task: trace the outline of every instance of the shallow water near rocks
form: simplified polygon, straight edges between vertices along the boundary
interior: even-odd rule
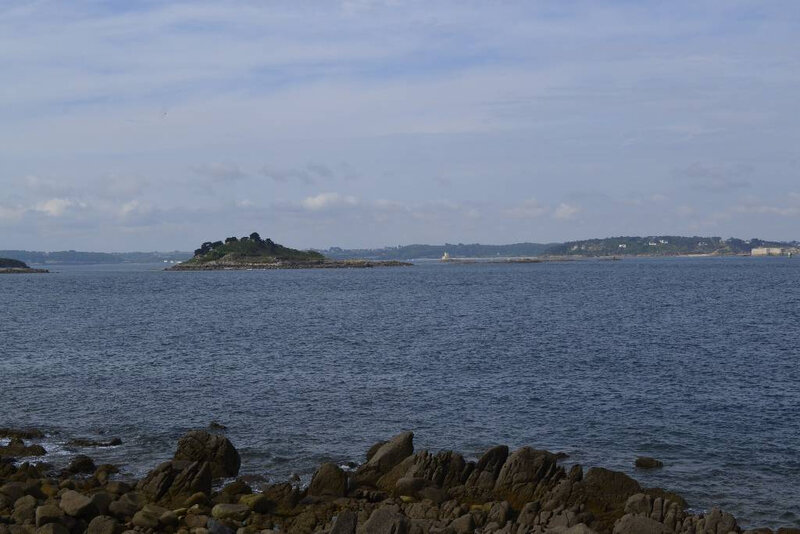
[[[351,270],[164,272],[161,266],[106,266],[56,267],[51,274],[0,277],[0,426],[35,426],[47,432],[48,460],[60,465],[78,452],[124,466],[127,473],[140,475],[171,455],[181,433],[219,420],[242,455],[242,471],[282,481],[295,471],[307,479],[321,461],[360,462],[370,444],[406,429],[415,430],[416,449],[453,449],[474,457],[496,443],[568,452],[567,462],[623,470],[647,486],[660,486],[684,495],[696,511],[718,506],[734,514],[743,525],[800,526],[800,261],[783,258],[678,258],[529,264],[419,264],[413,267]],[[118,437],[123,446],[71,450],[65,443],[75,437]],[[639,472],[632,465],[639,454],[663,460],[664,469]]]

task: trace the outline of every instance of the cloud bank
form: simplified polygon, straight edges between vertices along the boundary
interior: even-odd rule
[[[796,240],[800,219],[797,197],[800,71],[800,7],[793,1],[631,3],[578,1],[554,3],[514,1],[488,6],[483,2],[328,2],[319,4],[180,1],[129,5],[50,1],[0,5],[0,124],[0,248],[127,250],[191,248],[207,239],[256,231],[297,247],[374,246],[415,242],[472,242],[553,241],[610,235],[703,233]]]

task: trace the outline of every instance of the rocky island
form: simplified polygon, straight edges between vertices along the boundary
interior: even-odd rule
[[[0,258],[0,274],[5,273],[46,273],[50,271],[44,269],[37,269],[29,267],[27,264],[19,260],[7,258]]]
[[[224,241],[206,242],[196,249],[192,258],[168,268],[172,271],[201,270],[234,270],[332,268],[365,268],[385,266],[407,266],[411,263],[395,261],[345,260],[332,260],[315,251],[303,251],[283,246],[268,239],[263,239],[256,232],[241,238],[229,237]]]
[[[475,533],[516,534],[685,534],[771,533],[770,528],[742,530],[733,516],[715,508],[703,514],[691,513],[682,497],[660,488],[646,488],[625,474],[598,467],[564,466],[564,456],[526,446],[514,451],[503,445],[490,448],[475,462],[454,451],[415,451],[411,431],[372,445],[361,465],[343,467],[331,462],[320,465],[307,487],[295,482],[267,483],[265,477],[238,477],[242,458],[225,435],[196,429],[180,438],[173,459],[157,466],[140,480],[125,478],[113,464],[96,466],[89,456],[75,456],[64,470],[42,463],[13,461],[12,456],[31,458],[45,453],[41,446],[25,442],[42,436],[42,432],[0,429],[0,436],[11,441],[0,449],[0,534],[122,534],[161,532],[184,534],[275,534],[279,533],[376,534],[450,534]],[[781,528],[778,533],[799,533],[799,529]]]

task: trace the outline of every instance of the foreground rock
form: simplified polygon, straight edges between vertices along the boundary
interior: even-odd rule
[[[637,457],[635,461],[635,467],[642,469],[655,469],[663,467],[663,462],[651,457]]]
[[[177,450],[174,456],[175,461],[208,462],[212,474],[215,478],[224,477],[233,477],[238,474],[241,462],[239,454],[231,442],[226,437],[199,430],[187,433],[179,440]]]
[[[212,480],[237,475],[240,461],[238,452],[225,437],[194,430],[181,438],[173,460],[159,465],[140,481],[109,480],[109,469],[97,468],[94,473],[50,472],[47,466],[0,464],[0,534],[45,532],[115,534],[128,531],[190,534],[229,533],[425,534],[495,533],[500,534],[722,534],[742,532],[733,516],[716,509],[704,515],[689,514],[685,500],[661,489],[647,489],[623,473],[596,467],[585,472],[578,464],[566,471],[555,454],[525,446],[512,452],[505,446],[492,447],[476,463],[455,452],[414,451],[411,431],[375,444],[367,453],[365,463],[350,473],[331,463],[320,465],[307,490],[285,483],[252,487],[240,478],[213,492]],[[89,470],[89,461],[81,457],[77,463]]]

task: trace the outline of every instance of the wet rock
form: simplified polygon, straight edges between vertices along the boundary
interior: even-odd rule
[[[273,503],[263,494],[252,494],[240,496],[239,503],[248,507],[251,511],[262,514],[268,513],[273,507]]]
[[[188,514],[184,519],[186,526],[190,528],[205,528],[208,522],[209,518],[207,515],[201,514]]]
[[[97,510],[90,498],[73,490],[66,490],[62,495],[59,505],[61,509],[68,515],[73,517],[90,518],[97,514]]]
[[[663,467],[663,462],[651,457],[641,456],[636,458],[635,463],[635,467],[642,469],[654,469]]]
[[[114,438],[105,441],[101,440],[94,440],[82,438],[77,438],[68,441],[66,445],[69,447],[107,447],[118,446],[122,444],[122,440],[119,438]]]
[[[138,492],[130,492],[123,495],[117,500],[113,502],[109,505],[109,513],[118,519],[125,521],[129,519],[146,504],[144,495]]]
[[[44,433],[37,429],[15,429],[4,427],[0,429],[0,438],[5,439],[40,439],[44,437]]]
[[[238,479],[224,486],[220,493],[232,496],[237,498],[237,501],[239,495],[252,494],[252,488],[243,480]]]
[[[340,512],[336,519],[330,532],[330,534],[355,534],[358,520],[357,514],[351,510],[347,509]]]
[[[111,494],[105,491],[101,490],[91,495],[90,499],[96,508],[100,515],[106,515],[108,512],[110,504],[113,502],[115,497]]]
[[[374,486],[382,475],[386,474],[394,467],[405,459],[413,454],[413,432],[405,432],[394,437],[390,440],[382,444],[371,456],[368,462],[359,467],[354,476],[355,481],[359,484],[371,485]]]
[[[46,504],[36,508],[35,515],[35,523],[37,527],[45,525],[45,524],[54,522],[61,523],[64,518],[64,514],[60,508],[53,504]]]
[[[14,504],[14,509],[12,517],[16,523],[23,524],[34,524],[37,502],[35,498],[29,495],[25,495],[16,500]]]
[[[657,521],[642,516],[627,514],[618,520],[614,525],[613,530],[613,534],[673,534],[673,531]]]
[[[123,530],[121,525],[112,517],[102,515],[96,517],[89,523],[86,534],[120,534]]]
[[[132,520],[132,525],[145,529],[156,529],[159,525],[159,518],[160,514],[155,514],[154,512],[143,509],[134,514]]]
[[[587,473],[581,485],[581,489],[585,498],[588,511],[595,516],[596,522],[592,526],[599,531],[610,530],[613,524],[623,515],[626,501],[635,494],[643,492],[641,486],[634,480],[623,473],[609,470],[603,468],[593,467]]]
[[[510,504],[506,501],[492,503],[488,513],[487,521],[496,523],[503,526],[510,517],[511,513]]]
[[[202,492],[198,492],[193,494],[183,501],[183,506],[190,508],[196,505],[205,505],[209,504],[209,496]]]
[[[706,532],[726,533],[739,530],[736,520],[731,514],[723,512],[717,508],[713,508],[706,516],[702,518],[699,522]]]
[[[563,531],[562,534],[596,534],[598,532],[588,527],[585,523],[580,523]]]
[[[176,527],[179,523],[179,517],[174,511],[170,510],[165,510],[159,517],[159,524],[168,527]]]
[[[368,450],[366,454],[366,462],[370,461],[375,454],[381,447],[387,443],[387,441],[381,441],[374,443]]]
[[[451,521],[448,527],[456,534],[467,534],[472,533],[475,529],[475,524],[473,516],[470,514],[465,514]]]
[[[250,514],[250,510],[248,506],[243,504],[218,504],[213,507],[211,514],[215,519],[243,521]]]
[[[0,494],[5,495],[12,504],[15,501],[25,495],[24,484],[20,482],[8,482],[0,487]]]
[[[77,455],[72,460],[68,466],[67,471],[74,474],[83,473],[93,473],[96,469],[94,461],[89,457],[85,455]]]
[[[539,500],[549,488],[565,476],[564,469],[557,465],[557,458],[553,454],[546,451],[535,450],[529,447],[523,447],[509,456],[498,474],[494,489],[495,496],[505,499],[516,509],[521,509],[525,503]]]
[[[395,494],[399,496],[407,496],[416,497],[421,490],[431,486],[433,482],[425,478],[417,477],[404,477],[397,480],[395,487]]]
[[[120,481],[109,481],[105,486],[106,491],[115,494],[119,495],[130,492],[133,488],[128,484],[124,482]]]
[[[323,463],[315,473],[308,488],[308,495],[322,497],[341,497],[345,495],[347,491],[347,476],[341,468],[335,464],[331,463]]]
[[[58,523],[48,523],[36,529],[35,534],[68,534],[71,532],[65,526]]]
[[[360,534],[408,534],[410,523],[408,519],[393,507],[386,506],[377,509],[372,513],[362,527],[358,528],[357,532]]]
[[[173,461],[165,462],[160,465],[137,484],[137,489],[149,496],[154,501],[166,500],[171,501],[184,500],[189,496],[199,492],[207,495],[211,493],[212,473],[211,465],[207,462],[190,462]]]
[[[209,534],[235,534],[234,530],[220,521],[212,518],[208,520],[206,528],[207,528]]]
[[[22,439],[15,437],[14,436],[6,446],[0,446],[0,456],[13,457],[17,458],[22,457],[37,457],[45,455],[46,453],[45,449],[40,445],[36,444],[32,445],[26,445]]]
[[[504,445],[500,445],[491,448],[482,455],[474,469],[470,474],[465,483],[467,487],[474,488],[480,490],[489,490],[493,489],[499,474],[509,455],[509,448]]]
[[[241,460],[238,452],[230,441],[226,437],[198,430],[189,432],[179,440],[174,459],[195,462],[206,462],[210,463],[211,473],[214,478],[229,477],[235,477],[239,471]]]
[[[97,467],[93,475],[94,478],[97,479],[100,484],[103,485],[107,484],[109,479],[111,475],[119,472],[119,468],[111,464],[102,464]]]
[[[426,451],[422,451],[414,456],[413,464],[405,475],[409,477],[422,478],[428,480],[435,485],[441,488],[447,489],[464,483],[462,479],[467,464],[462,455],[451,451],[443,451],[434,455]]]
[[[295,487],[287,483],[266,486],[261,493],[275,504],[275,508],[274,513],[282,515],[287,515],[295,508],[302,498],[302,493]]]

